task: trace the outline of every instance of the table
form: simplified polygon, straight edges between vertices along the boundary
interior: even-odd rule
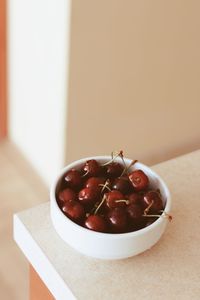
[[[166,231],[160,241],[149,250],[137,256],[123,260],[115,261],[107,261],[90,258],[82,255],[75,251],[62,240],[55,231],[50,219],[49,202],[24,211],[14,215],[14,238],[31,265],[31,300],[53,299],[62,300],[70,299],[91,300],[107,300],[160,299],[164,300],[173,299],[200,299],[200,178],[200,150],[161,163],[152,167],[166,182],[172,194],[172,210],[173,220],[168,226]],[[41,292],[36,296],[35,291],[38,286]]]

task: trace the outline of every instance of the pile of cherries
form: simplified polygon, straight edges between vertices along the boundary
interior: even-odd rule
[[[93,159],[86,161],[80,169],[71,169],[62,177],[60,188],[57,192],[56,198],[59,206],[63,213],[74,222],[88,229],[100,232],[109,233],[124,233],[139,230],[151,224],[162,214],[164,207],[160,191],[151,188],[149,182],[148,176],[140,169],[129,171],[131,166],[137,161],[133,161],[129,166],[126,166],[123,156],[123,152],[121,151],[116,155],[112,154],[111,160],[103,164]],[[117,156],[121,157],[121,162],[115,160]]]

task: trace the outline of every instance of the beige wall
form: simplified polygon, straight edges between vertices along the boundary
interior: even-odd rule
[[[138,159],[146,163],[152,164],[186,152],[194,150],[200,147],[200,35],[200,2],[191,0],[152,1],[146,0],[141,1],[127,0],[72,0],[70,76],[69,89],[66,152],[66,162],[82,157],[95,154],[107,154],[116,149],[124,149],[127,156]]]

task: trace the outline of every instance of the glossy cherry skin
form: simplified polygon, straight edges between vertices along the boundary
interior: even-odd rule
[[[86,182],[85,187],[90,188],[97,189],[95,190],[101,191],[103,186],[102,186],[105,182],[105,178],[99,177],[90,177]]]
[[[129,179],[133,186],[135,191],[139,191],[143,190],[147,188],[149,183],[149,180],[146,174],[141,170],[136,170],[132,172],[128,175]]]
[[[116,233],[121,233],[126,231],[128,224],[128,219],[127,214],[125,209],[121,207],[116,207],[109,211],[107,216],[109,227],[111,231],[111,232]]]
[[[131,191],[132,187],[129,180],[126,178],[122,177],[120,178],[121,177],[114,179],[112,186],[113,191],[114,190],[117,190],[124,194],[125,194]]]
[[[129,201],[129,204],[133,204],[140,205],[142,204],[142,195],[141,195],[137,193],[134,192],[128,195],[126,195],[126,199],[130,200]]]
[[[90,215],[86,218],[85,223],[85,227],[91,230],[99,232],[107,232],[107,224],[104,218],[98,215]]]
[[[78,196],[78,200],[84,205],[91,205],[95,203],[98,197],[99,193],[97,189],[95,189],[87,187],[88,188],[84,188],[79,192]]]
[[[139,205],[135,204],[131,204],[129,205],[128,205],[126,209],[129,219],[135,223],[141,222],[141,220],[143,216],[143,211]]]
[[[76,190],[79,189],[82,184],[82,179],[81,175],[79,171],[74,169],[72,169],[66,173],[64,178],[66,183],[67,183],[67,186],[71,188]]]
[[[109,164],[106,167],[106,176],[109,178],[114,178],[118,177],[122,174],[123,170],[123,169],[122,165],[116,162],[113,162]]]
[[[105,205],[110,209],[118,207],[125,207],[126,205],[125,201],[123,202],[118,202],[118,200],[124,200],[125,198],[125,197],[121,192],[116,190],[113,190],[105,194],[106,196]]]
[[[100,172],[100,168],[101,169],[97,161],[93,159],[92,160],[88,160],[83,167],[83,169],[85,173],[85,175],[92,177],[98,176]]]
[[[69,188],[67,188],[63,190],[58,193],[58,199],[59,203],[63,203],[63,205],[65,201],[66,202],[70,200],[76,200],[77,196],[75,191]]]
[[[78,201],[70,200],[66,202],[65,202],[61,209],[67,217],[68,217],[73,221],[77,223],[82,222],[85,217],[85,212],[84,208]]]
[[[149,211],[151,213],[159,213],[161,209],[162,211],[163,209],[163,203],[160,194],[156,191],[147,191],[149,192],[145,193],[142,201],[144,209],[145,209],[149,206],[150,206]]]

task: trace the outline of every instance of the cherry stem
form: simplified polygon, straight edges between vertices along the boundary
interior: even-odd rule
[[[143,214],[143,217],[161,217],[161,215],[152,214],[150,215]]]
[[[108,185],[109,185],[109,179],[107,180],[106,181],[104,184],[100,184],[98,185],[103,187],[102,188],[101,192],[103,192],[105,189],[106,187],[110,192],[111,190]]]
[[[101,201],[95,210],[94,213],[96,215],[98,211],[104,202],[106,198],[106,197],[105,193]]]
[[[111,155],[111,160],[110,160],[107,162],[101,165],[104,166],[111,164],[118,156],[120,156],[122,151],[118,151],[120,152],[112,152]]]
[[[144,215],[148,215],[147,214],[149,210],[153,204],[153,199],[150,204],[148,206],[144,211]]]
[[[115,200],[116,203],[122,203],[120,202],[124,203],[123,202],[127,204],[125,205],[129,205],[130,201],[129,203],[129,200],[123,199],[119,199],[121,200]]]
[[[88,215],[93,214],[97,207],[98,207],[99,203],[100,202],[96,202],[94,206],[88,214]],[[87,217],[87,214],[86,215]]]
[[[144,214],[143,217],[161,217],[168,218],[169,221],[172,221],[172,216],[164,211],[163,210],[163,215],[155,215],[157,214],[148,215]]]
[[[133,160],[127,168],[127,172],[129,170],[131,166],[133,166],[136,162],[137,164],[138,160]]]
[[[111,155],[111,160],[113,160],[113,155],[114,155],[112,150]]]
[[[89,171],[89,170],[84,174],[81,176],[84,177],[88,175]]]
[[[123,170],[121,175],[120,176],[120,177],[124,175],[125,171],[127,174],[127,168],[126,164],[124,160],[123,154],[121,151],[120,156],[124,165],[124,170]]]
[[[138,160],[135,160],[130,163],[128,167],[127,167],[125,163],[124,158],[122,158],[122,160],[125,165],[125,167],[120,177],[122,177],[124,174],[125,172],[128,176],[128,171],[132,165],[133,166],[137,161],[138,163]]]

